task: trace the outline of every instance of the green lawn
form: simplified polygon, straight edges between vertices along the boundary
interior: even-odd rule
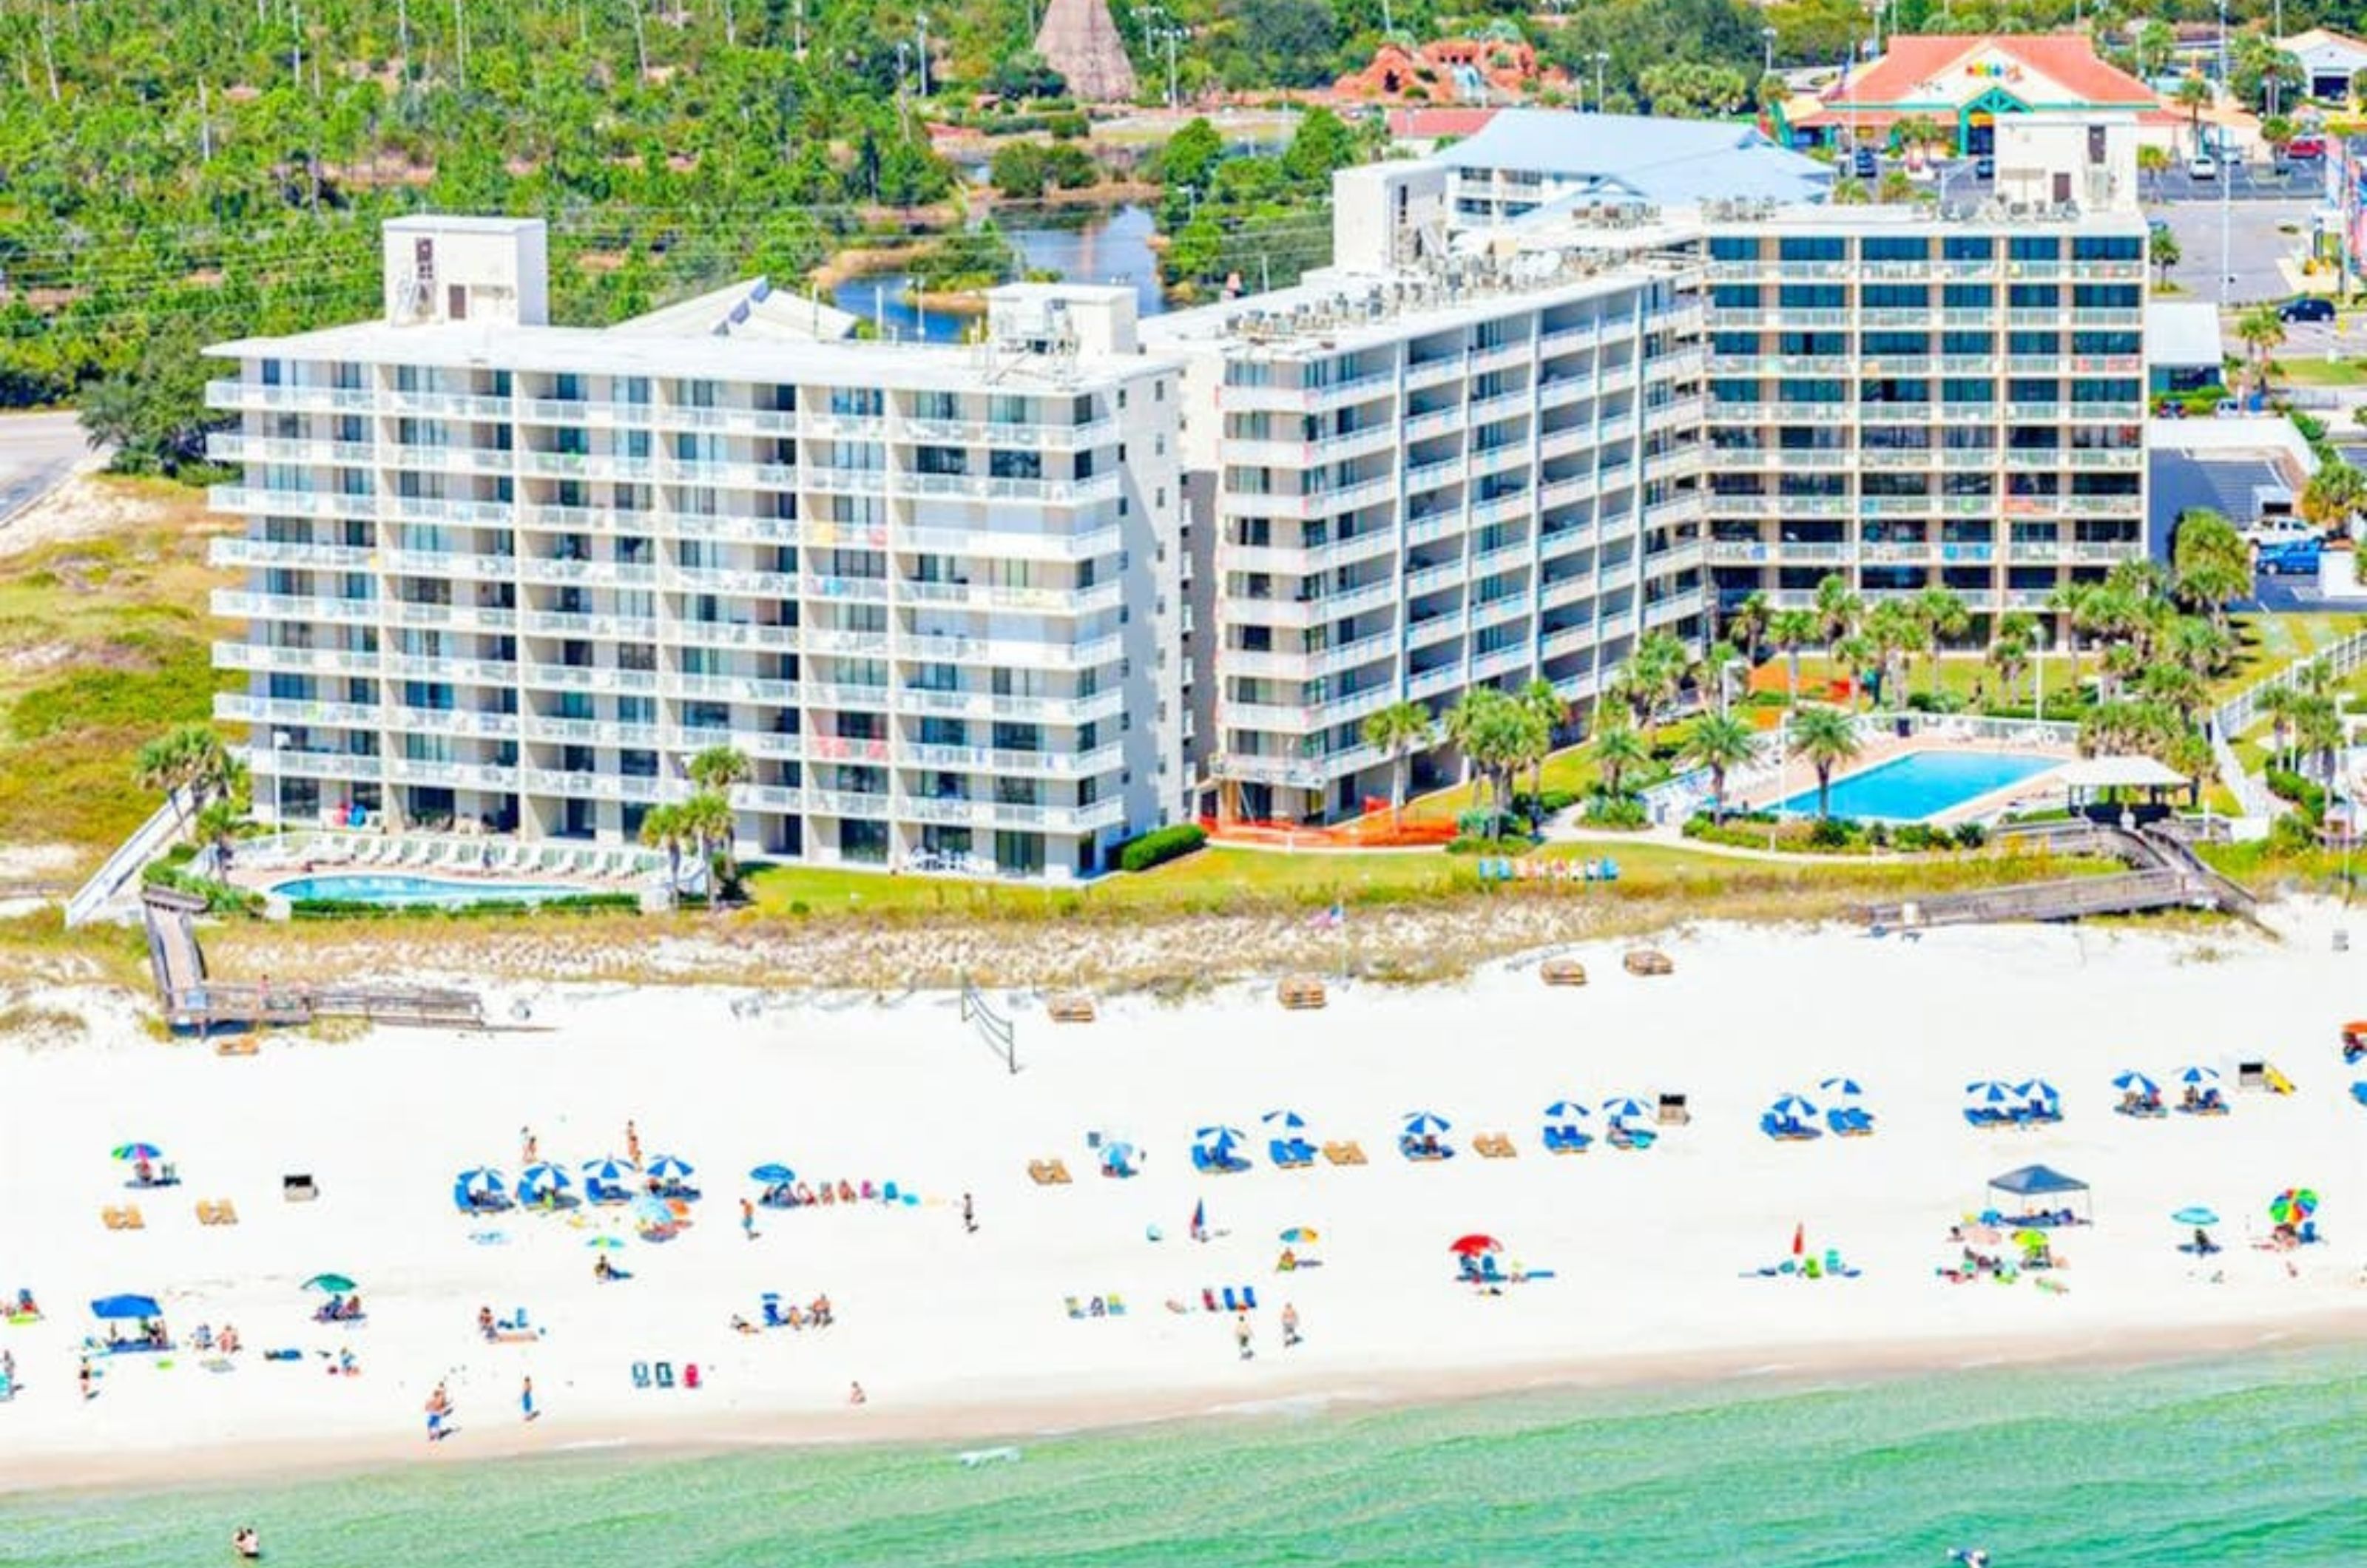
[[[2345,387],[2367,384],[2367,361],[2348,358],[2329,363],[2322,357],[2279,358],[2271,363],[2271,384],[2308,387]]]

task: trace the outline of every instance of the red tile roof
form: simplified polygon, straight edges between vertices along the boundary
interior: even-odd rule
[[[1944,74],[1975,53],[1991,50],[2017,61],[2087,104],[2151,105],[2158,98],[2144,83],[2098,58],[2089,39],[2079,34],[2049,35],[1943,35],[1896,37],[1883,58],[1862,72],[1853,72],[1848,85],[1828,96],[1834,104],[1880,105],[1911,101],[1923,82]]]

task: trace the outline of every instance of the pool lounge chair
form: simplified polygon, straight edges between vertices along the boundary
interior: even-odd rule
[[[1592,1140],[1591,1135],[1573,1126],[1548,1126],[1543,1129],[1543,1143],[1547,1152],[1557,1155],[1582,1154],[1591,1146]]]
[[[1452,1157],[1455,1151],[1443,1141],[1435,1141],[1426,1145],[1423,1140],[1409,1134],[1399,1138],[1399,1145],[1401,1156],[1408,1160],[1416,1163],[1438,1163]]]

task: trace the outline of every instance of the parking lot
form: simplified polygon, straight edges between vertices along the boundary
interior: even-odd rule
[[[2231,287],[2226,297],[2229,303],[2242,304],[2289,298],[2293,291],[2278,264],[2302,246],[2316,201],[2311,199],[2252,200],[2230,204],[2225,226]],[[2182,256],[2168,276],[2191,298],[2217,302],[2223,217],[2221,202],[2214,198],[2147,205],[2147,217],[2167,221],[2177,240]],[[2305,332],[2316,332],[2322,351],[2325,328],[2297,324],[2291,329],[2297,347]]]

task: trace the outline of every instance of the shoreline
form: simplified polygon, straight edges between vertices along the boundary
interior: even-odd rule
[[[1319,1372],[1263,1384],[1251,1395],[1229,1400],[1206,1386],[1151,1386],[1098,1395],[1074,1390],[1036,1399],[935,1400],[902,1409],[866,1405],[860,1414],[789,1409],[710,1417],[664,1415],[643,1418],[639,1429],[585,1430],[505,1426],[488,1435],[461,1423],[445,1447],[390,1437],[281,1439],[239,1446],[164,1447],[70,1454],[17,1451],[0,1476],[0,1499],[104,1493],[113,1496],[221,1490],[251,1480],[304,1483],[384,1475],[425,1465],[440,1469],[602,1454],[664,1463],[733,1453],[933,1449],[948,1445],[1012,1446],[1104,1433],[1240,1420],[1379,1415],[1509,1398],[1597,1393],[1692,1394],[1711,1391],[1781,1393],[1904,1382],[1981,1371],[2125,1371],[2231,1360],[2248,1351],[2272,1354],[2367,1346],[2367,1292],[2355,1303],[2286,1315],[2199,1325],[2063,1328],[2005,1341],[1954,1336],[1913,1336],[1868,1344],[1802,1341],[1432,1366],[1350,1375]],[[169,1461],[169,1481],[155,1472]]]

